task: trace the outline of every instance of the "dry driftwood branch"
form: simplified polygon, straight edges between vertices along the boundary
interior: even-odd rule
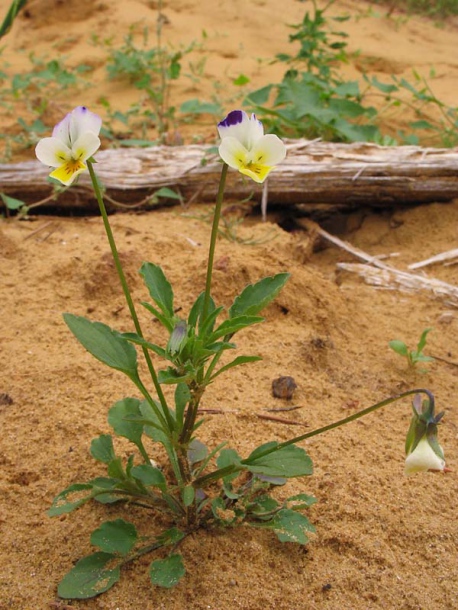
[[[355,273],[364,279],[367,283],[388,289],[398,289],[408,292],[417,292],[423,290],[428,291],[434,296],[443,300],[449,305],[458,307],[458,287],[434,278],[430,278],[404,272],[392,268],[386,269],[380,268],[376,268],[368,264],[354,263],[338,263],[337,268]]]
[[[330,234],[315,223],[303,219],[299,222],[308,229],[318,234],[328,241],[364,261],[364,264],[358,263],[337,263],[338,269],[356,273],[370,284],[388,289],[398,289],[409,292],[414,292],[423,290],[429,292],[436,297],[444,300],[449,304],[458,308],[458,287],[436,279],[399,270],[385,263],[375,256],[370,255],[356,247]]]
[[[301,140],[287,142],[288,154],[286,160],[268,176],[269,203],[285,205],[303,204],[305,209],[326,205],[333,209],[351,208],[361,206],[379,206],[446,201],[458,197],[458,150],[412,147],[384,147],[366,143],[340,144]],[[158,147],[143,149],[111,149],[98,152],[96,156],[98,163],[96,167],[99,178],[114,199],[132,204],[164,186],[178,190],[187,201],[211,202],[215,200],[220,174],[220,164],[217,157],[208,154],[208,148],[199,144],[181,147]],[[30,203],[50,194],[51,188],[46,180],[48,171],[38,160],[0,166],[0,191]],[[95,209],[96,205],[90,186],[88,174],[81,176],[79,184],[60,196],[54,207],[63,208]],[[263,187],[245,179],[238,172],[230,171],[228,178],[225,199],[245,199],[251,194],[254,201],[261,202]]]

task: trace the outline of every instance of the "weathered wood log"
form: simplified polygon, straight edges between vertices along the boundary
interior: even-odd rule
[[[367,143],[340,144],[317,141],[296,140],[287,142],[287,159],[269,175],[268,182],[268,204],[299,205],[303,210],[327,207],[338,209],[350,209],[362,206],[389,207],[404,204],[450,201],[458,196],[458,149],[436,149],[411,146],[397,147],[384,147]],[[111,149],[98,152],[96,171],[109,196],[118,201],[134,205],[164,186],[177,190],[185,201],[210,202],[215,200],[220,174],[220,165],[217,155],[209,153],[206,146],[192,145],[181,147],[156,147],[144,149]],[[0,192],[32,203],[52,193],[52,188],[47,180],[48,169],[36,160],[0,166]],[[58,209],[75,209],[90,211],[97,208],[90,186],[89,176],[84,174],[77,185],[59,195],[51,206]],[[230,170],[225,193],[226,201],[241,200],[251,196],[253,201],[260,202],[263,187]]]

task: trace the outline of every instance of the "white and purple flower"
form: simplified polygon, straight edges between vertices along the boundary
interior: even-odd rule
[[[219,148],[219,153],[223,161],[232,168],[249,177],[258,183],[262,183],[273,168],[286,157],[286,148],[283,142],[276,135],[270,134],[265,135],[262,123],[252,113],[251,118],[242,110],[234,110],[228,114],[226,118],[217,125],[221,141]]]
[[[44,164],[55,169],[49,175],[68,187],[79,174],[87,169],[85,162],[100,148],[100,140],[98,136],[102,123],[101,119],[97,114],[90,112],[85,106],[79,106],[71,112],[59,123],[53,128],[52,137],[43,138],[39,141],[35,150],[37,158]]]

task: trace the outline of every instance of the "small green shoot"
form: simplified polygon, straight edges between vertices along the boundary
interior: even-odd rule
[[[414,368],[419,363],[431,362],[435,360],[434,358],[423,354],[423,350],[426,345],[426,339],[427,335],[433,328],[426,328],[422,333],[416,349],[414,350],[409,350],[407,346],[403,341],[397,340],[393,340],[389,342],[389,346],[394,352],[407,359],[410,368]]]

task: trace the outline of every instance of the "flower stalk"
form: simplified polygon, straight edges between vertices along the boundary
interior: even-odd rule
[[[122,266],[114,237],[98,181],[91,160],[87,160],[86,162],[101,215],[116,269],[135,329],[139,337],[143,338],[143,334],[130,291]],[[174,430],[174,423],[163,392],[158,380],[157,374],[146,346],[141,346],[151,377],[154,386],[162,408],[162,414],[161,419],[165,418],[169,431]],[[141,384],[141,391],[155,410],[155,404],[145,387]]]

